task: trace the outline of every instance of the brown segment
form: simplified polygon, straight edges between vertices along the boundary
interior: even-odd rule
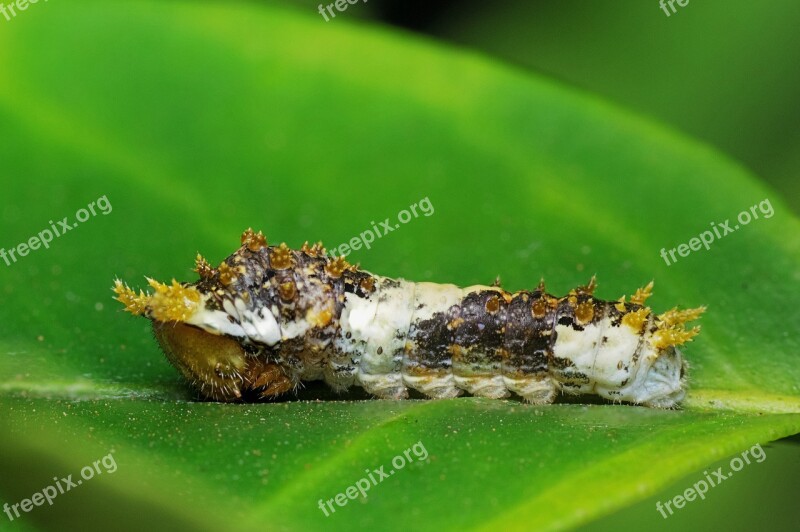
[[[341,282],[328,279],[324,271],[329,259],[301,252],[293,252],[292,260],[296,267],[289,270],[275,271],[273,281],[277,285],[280,313],[280,324],[283,329],[300,320],[304,320],[309,326],[304,335],[282,341],[277,352],[278,359],[300,373],[321,376],[332,349],[332,341],[338,329],[338,319],[342,307],[336,303],[337,288],[341,287]]]
[[[502,375],[503,358],[506,353],[504,349],[504,335],[507,322],[507,311],[508,305],[505,298],[498,297],[498,292],[491,290],[468,293],[460,303],[459,317],[461,321],[455,331],[452,343],[460,347],[459,356],[452,361],[454,375],[467,377]]]
[[[553,330],[553,324],[555,317],[555,312],[549,311],[550,307],[546,301],[547,295],[537,290],[533,293],[525,291],[517,292],[508,307],[504,340],[504,347],[508,355],[503,364],[503,374],[511,378],[520,378],[533,375],[546,375],[548,370],[548,361],[551,355],[551,349],[555,334]],[[531,310],[539,308],[539,312]]]
[[[450,371],[452,359],[450,347],[454,340],[455,331],[448,324],[460,318],[461,309],[457,304],[444,311],[435,313],[428,320],[416,321],[412,320],[408,334],[408,340],[405,352],[404,367],[409,368],[419,367],[431,370],[442,370],[446,373]]]

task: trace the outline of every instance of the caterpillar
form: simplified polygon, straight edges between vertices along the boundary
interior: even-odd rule
[[[262,233],[247,229],[241,236],[241,246],[215,269],[198,253],[195,270],[199,275],[197,282],[164,284],[148,278],[152,293],[136,292],[117,278],[112,290],[128,312],[150,318],[156,338],[167,358],[205,398],[218,401],[246,401],[270,398],[298,388],[301,382],[322,379],[337,392],[355,385],[382,399],[405,399],[410,387],[431,398],[453,398],[467,392],[475,396],[502,398],[513,392],[535,405],[552,403],[559,391],[569,394],[593,394],[616,401],[670,409],[685,397],[687,364],[679,348],[699,333],[699,327],[686,329],[684,324],[701,316],[705,307],[654,314],[644,303],[652,293],[653,282],[636,291],[630,300],[606,301],[594,298],[595,279],[560,298],[548,294],[542,281],[534,291],[507,292],[498,285],[461,288],[451,284],[414,282],[375,275],[348,263],[344,257],[330,258],[320,243],[292,250],[284,243],[271,247]]]

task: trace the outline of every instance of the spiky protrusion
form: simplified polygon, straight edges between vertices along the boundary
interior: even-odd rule
[[[116,278],[113,290],[118,296],[114,299],[122,303],[125,307],[125,311],[131,312],[134,315],[141,315],[145,312],[147,301],[149,296],[140,290],[138,294],[120,280]]]
[[[651,311],[649,308],[645,307],[625,314],[622,320],[624,324],[629,326],[638,333],[642,330],[642,328],[649,318]]]
[[[156,291],[152,294],[147,294],[141,291],[137,294],[120,280],[116,280],[114,290],[118,297],[114,298],[125,305],[125,310],[135,315],[147,314],[149,318],[164,322],[173,321],[186,322],[197,309],[202,297],[195,287],[184,286],[173,279],[172,284],[168,285],[158,282],[153,279],[147,278],[149,284]]]
[[[700,331],[700,327],[696,326],[688,330],[684,328],[685,323],[698,319],[706,309],[705,305],[697,308],[681,310],[673,308],[656,317],[656,322],[658,329],[653,335],[653,345],[659,348],[664,348],[681,345],[693,339]]]
[[[255,233],[252,228],[249,228],[243,232],[241,238],[241,244],[251,251],[255,252],[267,246],[266,238],[261,231]]]
[[[652,343],[657,348],[663,349],[668,347],[681,345],[691,340],[700,333],[700,326],[696,326],[691,329],[687,330],[681,327],[671,327],[657,330],[653,335]]]
[[[216,272],[216,271],[201,254],[198,253],[195,259],[195,266],[194,271],[197,272],[202,279],[208,279],[212,277]]]
[[[587,285],[581,286],[576,289],[576,293],[592,296],[596,289],[597,285],[596,281],[596,277],[594,274]]]
[[[678,310],[676,307],[663,313],[657,317],[658,323],[659,326],[665,328],[676,326],[681,326],[687,322],[696,320],[705,312],[706,308],[705,305],[697,308],[692,309]]]
[[[640,305],[644,306],[646,300],[652,295],[652,291],[654,284],[653,280],[644,287],[638,289],[632,297],[631,295],[631,303]]]
[[[328,253],[326,249],[321,241],[317,241],[312,247],[312,252],[316,250],[317,256],[324,256]]]
[[[309,245],[308,241],[306,241],[301,248],[301,251],[312,257],[324,256],[327,252],[321,241],[317,242],[310,246]]]
[[[346,271],[354,271],[358,268],[352,265],[346,261],[345,257],[343,255],[332,260],[325,266],[325,270],[327,274],[333,278],[339,278]]]
[[[269,258],[271,267],[278,270],[290,269],[294,264],[294,259],[292,255],[292,252],[286,244],[287,243],[281,243],[280,245],[271,249]]]
[[[171,286],[164,284],[148,277],[148,282],[155,291],[149,298],[147,305],[153,319],[160,321],[175,321],[184,322],[188,320],[197,309],[201,300],[201,295],[196,288],[189,286],[184,286],[173,278]]]

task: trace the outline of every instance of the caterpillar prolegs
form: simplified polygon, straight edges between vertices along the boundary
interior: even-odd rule
[[[551,403],[559,390],[571,394],[595,394],[609,399],[657,407],[673,407],[685,397],[686,363],[678,347],[698,335],[699,327],[685,329],[684,323],[698,318],[705,308],[668,311],[656,316],[645,304],[653,283],[639,289],[629,300],[605,301],[594,298],[595,279],[560,298],[548,294],[542,282],[535,290],[510,293],[496,285],[461,288],[451,284],[417,283],[375,275],[347,263],[344,257],[329,258],[320,243],[293,251],[284,244],[269,246],[263,234],[249,229],[242,234],[242,246],[215,268],[199,255],[196,260],[197,282],[164,284],[148,279],[153,293],[135,292],[117,279],[114,290],[127,311],[151,319],[157,340],[168,358],[204,397],[221,401],[258,400],[293,390],[303,381],[323,379],[338,392],[356,384],[379,398],[406,399],[410,387],[431,398],[451,398],[463,393],[499,399],[513,392],[536,404]]]

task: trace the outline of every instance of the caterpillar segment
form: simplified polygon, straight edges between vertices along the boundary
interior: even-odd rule
[[[242,234],[241,247],[215,268],[198,254],[196,261],[197,282],[163,284],[148,278],[151,292],[135,292],[120,280],[115,281],[116,298],[130,313],[151,319],[156,338],[168,359],[203,397],[219,401],[244,401],[268,398],[297,389],[303,381],[323,380],[338,392],[355,385],[382,399],[405,399],[412,388],[431,398],[450,398],[466,394],[499,399],[514,393],[535,404],[552,403],[558,394],[594,394],[615,401],[667,408],[676,406],[685,396],[687,365],[679,348],[699,333],[699,327],[686,328],[685,323],[698,319],[706,307],[654,314],[645,302],[652,292],[652,283],[636,291],[629,301],[624,297],[612,302],[594,298],[595,279],[559,298],[547,293],[543,282],[533,291],[507,292],[498,283],[461,288],[453,284],[418,283],[375,275],[350,264],[342,257],[330,259],[321,243],[292,250],[284,244],[270,247],[263,234],[249,229]]]

